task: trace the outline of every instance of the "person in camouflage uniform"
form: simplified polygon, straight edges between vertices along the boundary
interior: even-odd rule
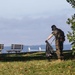
[[[56,52],[58,59],[63,59],[63,44],[65,40],[65,36],[63,31],[55,26],[56,25],[52,25],[51,27],[53,32],[52,31],[52,35],[51,33],[47,39],[48,40],[53,37],[54,34],[55,37],[55,42],[56,48]]]

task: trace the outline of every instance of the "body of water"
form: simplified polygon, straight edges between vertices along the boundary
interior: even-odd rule
[[[23,48],[22,52],[23,52],[36,51],[45,51],[46,49],[46,45],[34,45],[30,46],[26,45],[28,46],[23,46]],[[3,50],[2,49],[2,53],[7,53],[7,50],[11,50],[11,46],[5,46]],[[62,50],[71,50],[71,45],[67,44],[68,45],[64,45],[64,49]],[[55,45],[52,45],[52,46],[55,51]]]

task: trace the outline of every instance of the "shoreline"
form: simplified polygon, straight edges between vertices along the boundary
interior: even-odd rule
[[[14,53],[1,53],[0,55],[5,55],[10,54],[8,55],[13,54],[29,54],[41,52],[39,53],[44,52],[46,51],[29,51],[31,52],[26,52]],[[71,52],[73,50],[63,50],[63,52]],[[56,52],[55,50],[54,52]]]

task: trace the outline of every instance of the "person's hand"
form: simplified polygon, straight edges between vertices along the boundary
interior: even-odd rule
[[[48,40],[45,40],[46,43]]]

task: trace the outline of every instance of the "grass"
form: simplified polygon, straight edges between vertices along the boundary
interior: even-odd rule
[[[55,55],[49,62],[47,59],[45,55],[45,52],[38,52],[36,53],[32,53],[22,54],[24,53],[20,54],[4,54],[0,55],[0,75],[75,75],[75,60],[73,57],[73,60],[70,52],[64,52],[65,57],[65,61],[63,61],[59,62],[56,58]]]

